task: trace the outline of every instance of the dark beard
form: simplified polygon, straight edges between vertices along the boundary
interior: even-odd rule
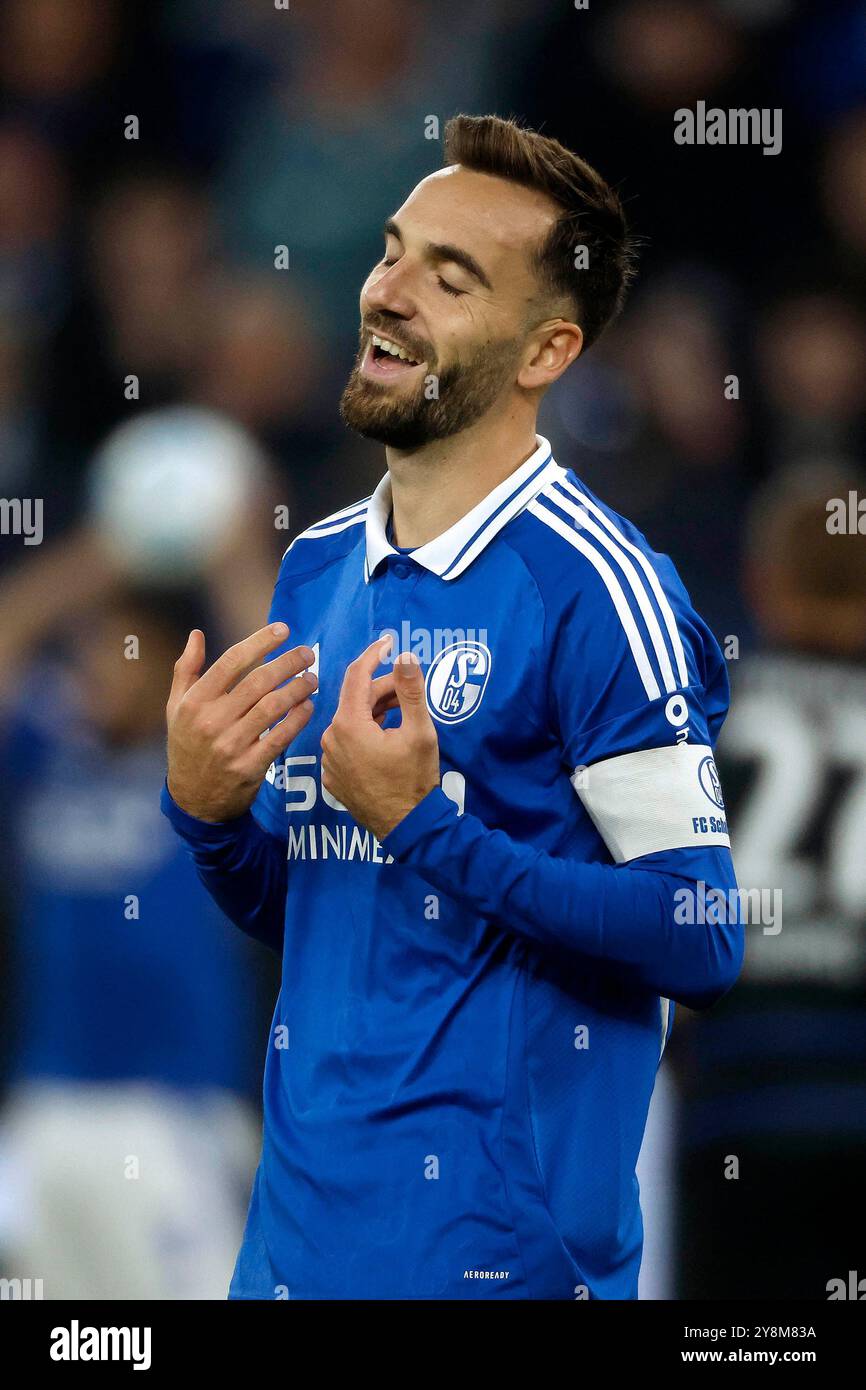
[[[425,394],[435,373],[427,370],[412,395],[396,398],[384,388],[362,377],[360,369],[366,343],[362,344],[340,402],[341,417],[347,426],[363,436],[402,451],[413,451],[433,441],[450,437],[473,424],[488,411],[505,386],[519,357],[519,346],[512,340],[480,347],[468,361],[455,363],[438,375],[438,396],[429,400]]]

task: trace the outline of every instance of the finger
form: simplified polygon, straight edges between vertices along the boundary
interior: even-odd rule
[[[225,693],[252,668],[259,665],[267,654],[277,648],[288,636],[289,630],[286,624],[279,622],[264,627],[226,650],[199,680],[199,693],[205,698],[214,698]]]
[[[386,714],[391,710],[399,707],[399,702],[395,691],[389,696],[384,698],[376,702],[373,707],[372,714],[373,719],[381,728]]]
[[[427,733],[432,726],[432,720],[426,703],[424,678],[416,655],[410,651],[404,651],[398,656],[394,664],[395,688],[402,716],[402,727],[414,733],[421,732]]]
[[[251,671],[236,684],[228,697],[227,708],[239,718],[255,707],[264,696],[298,675],[314,664],[315,655],[309,647],[299,646],[282,653],[271,661],[266,661]]]
[[[375,678],[371,684],[372,717],[377,724],[381,725],[385,715],[389,710],[398,707],[393,671],[389,671],[385,675]]]
[[[371,683],[371,704],[374,710],[377,704],[387,699],[395,693],[395,683],[393,670],[389,670],[384,675],[374,678]]]
[[[239,721],[238,730],[241,741],[250,743],[259,738],[261,734],[282,719],[288,712],[308,699],[317,687],[318,683],[314,674],[308,672],[265,694]]]
[[[373,673],[386,658],[391,648],[391,637],[377,638],[365,651],[348,666],[342,684],[339,703],[339,707],[353,714],[370,716],[373,702],[372,691]]]
[[[175,664],[171,688],[168,701],[170,711],[199,677],[205,658],[205,635],[200,629],[193,629],[189,634],[185,648]]]
[[[307,699],[293,707],[285,718],[255,741],[249,753],[250,765],[259,777],[263,777],[269,766],[293,741],[309,722],[314,712],[314,703]]]

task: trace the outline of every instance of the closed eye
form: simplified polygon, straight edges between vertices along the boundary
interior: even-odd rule
[[[444,280],[441,275],[437,275],[437,279],[440,286],[445,292],[453,296],[460,296],[467,292],[465,291],[454,287]]]

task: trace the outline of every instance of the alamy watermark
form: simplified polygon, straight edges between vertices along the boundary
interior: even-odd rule
[[[699,100],[694,108],[678,108],[674,114],[674,141],[680,145],[761,145],[764,155],[777,155],[782,149],[782,108],[725,109],[708,107],[705,101]]]
[[[856,490],[849,490],[846,498],[837,497],[829,499],[826,504],[827,517],[825,530],[832,535],[866,535],[866,496],[860,497]]]
[[[778,888],[733,888],[725,890],[708,886],[704,881],[697,881],[694,888],[677,889],[674,894],[674,921],[681,925],[709,924],[720,925],[726,924],[761,925],[765,935],[778,935],[782,929],[782,890]]]
[[[130,1362],[134,1371],[150,1369],[152,1331],[150,1327],[128,1326],[82,1326],[78,1319],[73,1319],[68,1327],[61,1325],[52,1329],[49,1356],[54,1361],[119,1361]]]
[[[44,1297],[44,1282],[42,1278],[1,1277],[0,1282],[0,1301],[41,1301]]]
[[[407,620],[403,620],[399,628],[384,628],[379,635],[381,639],[390,638],[391,644],[387,659],[393,661],[402,652],[413,652],[422,666],[428,666],[442,653],[457,646],[478,646],[489,647],[487,628],[472,629],[450,628],[416,628]]]
[[[25,545],[40,545],[43,539],[43,498],[0,498],[0,535],[10,535],[23,536]]]

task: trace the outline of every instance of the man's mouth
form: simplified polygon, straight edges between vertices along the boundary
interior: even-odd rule
[[[392,380],[406,375],[423,364],[401,345],[392,340],[372,334],[362,362],[362,373],[379,380]]]

